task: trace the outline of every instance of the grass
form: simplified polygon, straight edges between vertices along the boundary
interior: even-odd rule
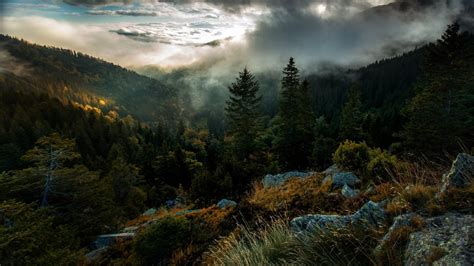
[[[289,227],[285,220],[279,220],[265,226],[258,231],[251,231],[245,226],[240,226],[238,231],[218,241],[210,250],[206,257],[205,264],[210,265],[375,265],[376,261],[371,251],[376,247],[380,232],[361,230],[356,230],[352,228],[329,228],[317,231],[311,234],[295,234]]]

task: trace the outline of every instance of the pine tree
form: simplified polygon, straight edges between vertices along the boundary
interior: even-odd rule
[[[261,145],[258,140],[262,130],[262,117],[260,109],[261,97],[258,95],[259,91],[259,85],[254,76],[245,67],[235,82],[229,86],[230,97],[225,108],[226,114],[229,124],[229,129],[227,132],[227,137],[230,141],[231,148],[234,159],[239,162],[246,162],[261,149]]]
[[[276,136],[273,144],[279,160],[280,167],[285,170],[306,169],[309,165],[309,159],[312,153],[314,137],[313,135],[314,117],[311,108],[309,90],[309,84],[306,80],[300,85],[300,80],[299,71],[296,66],[293,58],[290,58],[289,62],[283,71],[281,94],[279,105],[279,110],[276,121]]]
[[[341,114],[340,131],[339,136],[340,140],[347,140],[360,141],[367,140],[367,133],[363,131],[364,114],[362,110],[363,107],[361,99],[361,94],[360,90],[358,86],[354,84],[348,91],[347,100],[342,110]]]
[[[6,175],[0,176],[0,199],[14,199],[29,203],[37,202],[43,207],[48,207],[53,209],[60,215],[60,219],[65,223],[73,226],[82,237],[92,236],[106,229],[105,225],[112,226],[117,222],[116,211],[112,201],[113,196],[111,187],[100,179],[98,173],[90,171],[85,166],[80,164],[81,158],[75,147],[74,140],[62,138],[58,133],[40,138],[36,143],[34,148],[26,152],[23,157],[32,167],[12,172]]]
[[[474,48],[472,38],[465,33],[460,33],[460,26],[456,23],[449,26],[439,41],[431,45],[425,59],[423,79],[417,85],[417,92],[403,111],[407,121],[401,134],[405,148],[416,153],[423,153],[431,156],[445,152],[455,153],[460,151],[462,146],[472,147],[474,143],[474,88]]]

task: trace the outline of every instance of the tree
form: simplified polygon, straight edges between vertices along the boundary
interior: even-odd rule
[[[404,115],[408,119],[401,134],[405,148],[418,154],[423,153],[430,156],[445,152],[456,153],[460,151],[462,146],[472,147],[474,143],[474,92],[473,88],[474,84],[474,47],[472,38],[465,33],[461,33],[459,24],[450,24],[440,40],[435,44],[430,45],[423,68],[423,78],[417,85],[416,94],[404,109]]]
[[[355,83],[349,90],[347,96],[347,100],[342,110],[341,114],[340,131],[339,136],[340,140],[349,140],[360,141],[367,140],[367,133],[363,131],[364,114],[362,110],[361,92],[358,86]]]
[[[117,205],[123,209],[127,217],[136,217],[144,209],[144,202],[146,199],[146,195],[142,196],[144,192],[137,186],[142,183],[143,177],[139,173],[139,169],[134,165],[127,163],[123,157],[119,157],[112,162],[112,166],[107,177],[113,189],[115,196],[114,198]]]
[[[314,143],[312,154],[313,165],[319,170],[323,170],[328,167],[332,164],[332,155],[337,148],[337,144],[336,140],[330,137],[332,135],[330,131],[329,125],[326,121],[325,117],[322,116],[315,120],[314,133],[315,138]]]
[[[274,143],[274,150],[276,151],[280,165],[284,170],[303,169],[309,166],[309,158],[312,152],[312,147],[314,138],[313,134],[314,116],[311,109],[309,90],[309,84],[306,80],[300,85],[300,80],[299,71],[295,65],[294,59],[290,58],[289,62],[283,71],[283,75],[279,110],[276,120],[276,131]]]
[[[0,264],[5,265],[73,265],[78,263],[84,255],[82,250],[79,249],[79,243],[73,234],[71,228],[55,224],[54,214],[49,208],[35,208],[34,204],[26,204],[18,201],[9,200],[0,203]]]
[[[235,82],[229,86],[230,97],[227,103],[225,110],[230,129],[226,133],[226,137],[225,142],[227,147],[230,164],[233,166],[233,176],[240,185],[247,185],[251,178],[258,176],[263,173],[266,162],[265,146],[261,139],[263,130],[262,121],[262,116],[260,108],[261,100],[261,96],[258,95],[259,91],[259,84],[255,79],[254,75],[249,72],[245,67]]]
[[[237,162],[244,162],[249,160],[251,156],[255,154],[259,148],[258,138],[262,130],[262,116],[260,110],[261,96],[258,96],[259,88],[259,84],[255,79],[254,75],[249,72],[245,67],[235,82],[229,86],[230,97],[225,108],[226,115],[229,123],[229,129],[227,132],[227,136],[230,140],[232,155]]]
[[[11,172],[10,174],[0,175],[0,199],[14,199],[29,203],[38,203],[43,207],[49,207],[58,215],[58,219],[67,224],[71,225],[84,240],[99,233],[109,230],[118,222],[119,217],[113,204],[113,192],[110,185],[100,179],[98,173],[90,171],[83,165],[79,164],[81,158],[75,147],[74,140],[62,138],[59,134],[55,133],[48,136],[40,138],[33,149],[27,151],[23,157],[32,167]]]

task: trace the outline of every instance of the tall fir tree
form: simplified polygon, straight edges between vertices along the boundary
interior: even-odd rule
[[[367,141],[368,134],[364,131],[363,127],[364,117],[365,115],[362,110],[363,107],[361,97],[361,92],[359,87],[354,83],[349,90],[347,95],[347,99],[341,113],[340,129],[339,136],[340,140]]]
[[[309,89],[309,83],[306,81],[300,84],[300,75],[293,58],[290,58],[289,62],[283,71],[281,94],[279,106],[279,111],[276,122],[276,134],[273,147],[277,155],[280,166],[284,170],[289,170],[304,169],[308,167],[310,158],[312,151],[314,138],[313,133],[314,117],[311,108]]]
[[[244,175],[248,175],[252,172],[257,171],[253,174],[258,174],[260,168],[258,165],[264,158],[264,145],[261,138],[263,127],[262,122],[262,116],[260,108],[261,100],[261,96],[259,96],[259,85],[254,75],[250,73],[248,69],[244,68],[235,82],[229,86],[230,97],[227,103],[225,110],[229,125],[229,129],[226,134],[226,142],[229,148],[233,163],[240,166],[238,171],[243,170]],[[250,180],[239,180],[245,182]],[[251,178],[240,177],[246,179]]]
[[[461,151],[463,146],[470,148],[474,145],[474,53],[474,44],[472,36],[461,32],[458,23],[449,26],[439,41],[431,45],[425,59],[423,78],[417,85],[416,94],[403,111],[407,121],[401,134],[405,148],[417,154],[423,153],[429,156],[439,155],[445,152],[454,153]]]

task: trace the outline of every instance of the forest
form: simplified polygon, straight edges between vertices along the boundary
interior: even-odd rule
[[[250,64],[230,79],[223,95],[208,91],[201,106],[192,105],[192,92],[179,79],[193,74],[193,70],[184,68],[166,73],[151,69],[131,70],[76,51],[35,44],[6,35],[0,35],[0,44],[25,70],[21,73],[0,72],[0,265],[254,265],[383,265],[402,265],[409,234],[419,229],[421,222],[398,232],[398,238],[383,243],[381,250],[374,251],[388,227],[359,231],[355,222],[349,230],[342,226],[329,233],[323,230],[300,238],[288,229],[288,221],[307,213],[348,215],[366,206],[367,202],[389,202],[384,208],[389,220],[406,213],[415,213],[425,219],[454,211],[472,216],[474,198],[472,161],[470,185],[450,191],[438,202],[433,201],[443,173],[459,153],[474,155],[474,36],[453,22],[437,41],[400,55],[382,60],[358,69],[333,69],[322,72],[299,69],[297,60],[293,58],[272,73],[253,73]],[[346,198],[336,191],[352,188],[325,184],[323,171],[334,165],[360,177],[360,194]],[[310,175],[307,179],[294,178],[277,187],[260,181],[279,174]],[[110,236],[117,232],[124,234],[110,243],[100,245],[100,236]],[[433,262],[443,257],[448,251],[438,251],[432,258]]]

